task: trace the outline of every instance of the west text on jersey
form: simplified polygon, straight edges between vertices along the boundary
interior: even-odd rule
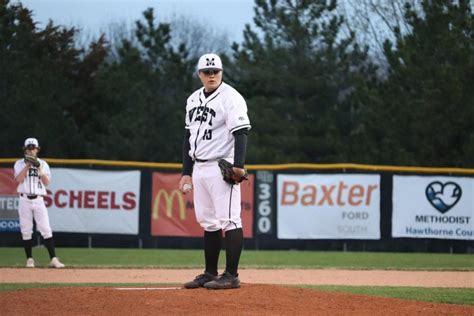
[[[196,112],[196,116],[194,120],[195,121],[205,122],[210,118],[209,123],[208,121],[209,126],[212,126],[212,119],[216,116],[216,112],[211,108],[203,106],[199,106],[191,109],[188,113],[190,122],[193,121],[193,117]]]

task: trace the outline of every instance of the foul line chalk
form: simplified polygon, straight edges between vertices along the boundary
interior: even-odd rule
[[[117,290],[177,290],[182,288],[176,287],[164,287],[158,288],[146,287],[148,288],[143,287],[141,288],[114,288]]]

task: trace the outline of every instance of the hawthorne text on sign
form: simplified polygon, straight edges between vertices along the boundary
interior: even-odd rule
[[[285,239],[380,239],[380,175],[374,175],[345,174],[325,175],[312,174],[308,175],[280,174],[277,179],[278,195],[277,203],[278,225],[278,238]]]

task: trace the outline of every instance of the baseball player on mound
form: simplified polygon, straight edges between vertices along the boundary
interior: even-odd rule
[[[232,289],[241,287],[238,276],[238,266],[243,244],[243,236],[241,214],[241,195],[239,183],[246,177],[244,166],[247,143],[247,132],[251,127],[244,98],[234,88],[222,81],[223,72],[222,61],[218,55],[210,53],[200,57],[197,68],[203,87],[197,90],[187,99],[185,123],[185,135],[183,145],[183,169],[179,187],[183,193],[194,190],[194,204],[196,219],[204,230],[204,242],[205,272],[189,282],[185,283],[184,288]],[[218,276],[218,264],[223,232],[225,236],[226,254],[226,267],[224,272]],[[224,181],[224,171],[221,171],[221,162],[230,166],[226,172],[231,174],[232,179]]]
[[[39,144],[37,138],[29,138],[25,140],[23,149],[24,153],[24,159],[17,160],[14,166],[14,178],[19,183],[17,190],[19,197],[19,215],[21,232],[27,259],[26,263],[26,267],[31,268],[35,268],[35,262],[32,256],[32,245],[33,219],[36,223],[37,227],[43,238],[51,260],[49,266],[53,268],[64,268],[64,264],[60,262],[55,253],[52,231],[50,226],[48,213],[42,196],[47,195],[46,186],[50,183],[51,175],[49,166],[45,161],[38,158],[37,156],[40,150]]]

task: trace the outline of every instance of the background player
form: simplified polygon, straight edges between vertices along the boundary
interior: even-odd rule
[[[204,54],[198,61],[198,75],[204,87],[197,90],[187,99],[185,125],[185,135],[183,145],[183,166],[182,177],[179,184],[180,190],[185,193],[191,189],[194,189],[194,205],[197,220],[204,230],[205,272],[183,286],[187,288],[194,288],[205,287],[211,289],[227,289],[240,287],[240,282],[237,271],[243,242],[242,221],[240,216],[241,210],[241,198],[240,185],[230,185],[223,180],[217,161],[222,158],[234,163],[234,172],[240,175],[245,173],[244,166],[247,143],[247,132],[251,127],[247,112],[247,106],[243,97],[232,87],[222,81],[223,70],[221,58],[215,54]],[[226,268],[223,274],[217,277],[217,269],[223,231],[225,233],[226,249]]]
[[[34,167],[30,162],[26,162],[24,158],[15,162],[14,169],[14,175],[15,179],[19,184],[17,188],[19,195],[19,212],[20,226],[27,260],[26,267],[35,268],[35,263],[32,254],[33,219],[36,222],[37,228],[42,235],[51,260],[49,266],[55,268],[64,268],[64,264],[56,257],[52,232],[49,221],[48,212],[44,203],[43,196],[47,194],[46,187],[50,182],[51,177],[49,165],[43,160],[36,158],[39,162],[39,167]],[[40,148],[37,138],[29,138],[25,140],[23,149],[24,154],[37,157]]]

